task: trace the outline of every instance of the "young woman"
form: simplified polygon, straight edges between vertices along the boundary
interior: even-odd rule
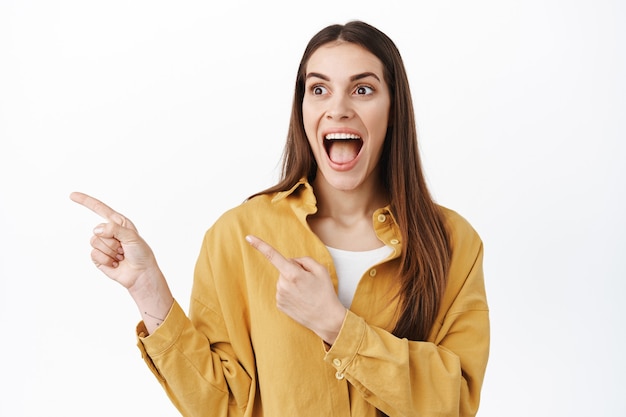
[[[92,259],[101,271],[127,288],[143,316],[138,328],[139,346],[149,367],[184,416],[474,416],[477,410],[489,350],[489,322],[482,268],[483,247],[479,236],[461,216],[434,203],[426,187],[420,164],[412,103],[405,70],[398,50],[386,35],[362,21],[326,27],[312,38],[304,53],[297,76],[281,182],[226,213],[207,231],[197,262],[188,317],[174,299],[152,253],[129,220],[96,199],[76,192],[70,198],[109,220],[94,229]]]

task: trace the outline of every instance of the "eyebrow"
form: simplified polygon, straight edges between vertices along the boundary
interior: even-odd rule
[[[374,73],[372,72],[365,72],[363,73],[357,74],[350,77],[350,81],[356,81],[365,78],[369,77],[373,77],[374,78],[380,82],[380,78]],[[318,78],[319,78],[326,81],[330,81],[329,77],[320,73],[317,73],[313,72],[306,75],[306,79],[313,78],[313,77]]]

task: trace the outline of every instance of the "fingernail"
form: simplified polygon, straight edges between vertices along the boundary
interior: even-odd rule
[[[97,226],[99,227],[94,228],[93,233],[97,235],[99,235],[103,233],[104,229],[102,226]]]
[[[248,234],[245,238],[246,241],[250,243],[252,243],[252,237],[249,235]]]

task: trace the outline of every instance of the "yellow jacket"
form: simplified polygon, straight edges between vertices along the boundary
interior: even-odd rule
[[[403,246],[398,228],[388,207],[377,210],[373,217],[373,225],[380,240],[395,249],[387,260],[373,266],[362,278],[336,341],[328,351],[319,337],[277,309],[275,296],[278,274],[275,268],[243,238],[252,233],[273,246],[286,257],[310,256],[328,268],[336,288],[337,278],[331,257],[325,246],[308,227],[306,217],[316,211],[316,200],[310,185],[303,180],[290,191],[256,197],[225,213],[206,233],[196,267],[188,318],[176,302],[161,326],[148,337],[142,323],[138,327],[138,344],[146,362],[163,386],[171,400],[184,416],[347,417],[372,417],[380,415],[379,409],[390,416],[474,416],[477,410],[489,349],[489,318],[482,271],[483,246],[480,238],[468,223],[455,212],[444,209],[453,247],[453,255],[447,287],[436,322],[427,340],[418,342],[398,338],[391,334],[397,316],[395,295],[398,287],[393,275]]]

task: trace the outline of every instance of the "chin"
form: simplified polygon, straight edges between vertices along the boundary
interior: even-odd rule
[[[364,181],[361,176],[351,175],[347,173],[343,173],[339,174],[335,173],[331,173],[331,175],[326,175],[322,174],[326,183],[331,187],[337,190],[346,192],[353,191],[357,189],[362,185]]]

